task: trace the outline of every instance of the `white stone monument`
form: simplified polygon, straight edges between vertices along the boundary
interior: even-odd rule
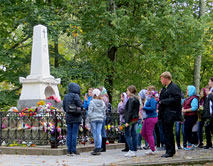
[[[22,90],[18,103],[18,108],[19,110],[25,107],[36,106],[37,102],[41,100],[45,100],[49,97],[51,96],[55,96],[59,99],[61,99],[59,93],[57,85],[61,83],[59,78],[55,79],[54,77],[50,75],[49,54],[48,44],[47,29],[44,25],[38,25],[34,27],[33,34],[33,43],[32,50],[31,63],[31,67],[30,76],[29,74],[26,78],[20,77],[19,76],[19,81],[22,85]]]

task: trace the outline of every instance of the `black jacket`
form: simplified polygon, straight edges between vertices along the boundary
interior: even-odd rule
[[[74,104],[79,107],[83,108],[83,106],[82,102],[80,98],[80,86],[78,84],[74,83],[70,83],[68,89],[69,87],[69,93],[65,95],[63,102],[63,108],[65,112],[69,109],[69,105],[72,104]],[[66,113],[66,117],[66,123],[80,123],[82,119],[82,115],[78,113],[79,114],[73,113]]]
[[[172,81],[168,86],[167,88],[163,88],[161,91],[160,95],[159,108],[159,119],[161,119],[165,121],[166,122],[170,123],[176,121],[180,121],[181,119],[181,108],[182,110],[181,103],[181,91],[179,87],[175,84]]]
[[[210,114],[210,100],[213,104],[213,93],[211,93],[205,98],[204,103],[204,108],[202,117],[205,119],[209,119],[213,120],[213,114]]]
[[[129,98],[126,104],[124,114],[125,123],[130,123],[132,119],[135,119],[139,117],[139,109],[140,105],[139,101],[137,97],[132,97],[130,98]]]

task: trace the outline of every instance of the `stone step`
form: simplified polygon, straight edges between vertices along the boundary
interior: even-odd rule
[[[19,147],[21,146],[13,147],[2,146],[0,147],[1,151],[1,154],[9,154],[26,155],[64,155],[67,153],[67,149],[66,146],[60,146],[57,148],[51,148],[49,144],[49,146],[47,145],[48,146],[44,146],[28,147]],[[80,153],[84,152],[88,152],[94,150],[94,144],[92,145],[83,145],[77,146],[77,151],[81,152]],[[108,149],[117,149],[124,148],[125,144],[123,143],[114,143],[116,144],[112,144],[106,145],[107,150]]]

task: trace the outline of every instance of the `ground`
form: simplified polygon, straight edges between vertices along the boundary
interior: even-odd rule
[[[68,156],[64,155],[58,156],[33,155],[10,155],[2,154],[0,157],[0,166],[89,166],[108,165],[112,166],[123,165],[208,165],[213,166],[213,149],[203,150],[205,149],[198,149],[191,151],[178,150],[175,156],[171,158],[164,158],[160,157],[165,151],[159,151],[154,155],[145,155],[146,150],[139,150],[137,153],[137,157],[131,158],[124,157],[125,152],[121,152],[121,149],[114,149],[112,150],[107,150],[107,152],[103,153],[99,156],[94,156],[90,155],[90,152],[85,152],[78,156]]]

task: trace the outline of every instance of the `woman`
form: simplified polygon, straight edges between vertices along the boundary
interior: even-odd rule
[[[146,117],[144,117],[144,120],[142,130],[142,135],[147,142],[148,142],[150,149],[148,152],[144,152],[149,155],[154,154],[155,150],[155,140],[153,134],[154,129],[155,125],[158,121],[157,108],[157,102],[155,98],[155,93],[152,89],[153,86],[149,86],[147,89],[147,93],[148,99],[146,102],[144,108],[143,106],[143,111],[147,112],[146,113]]]
[[[118,105],[118,109],[117,107],[118,112],[120,115],[120,125],[124,124],[125,123],[124,116],[125,106],[128,100],[127,94],[125,92],[121,94],[121,100],[119,104]],[[129,150],[129,148],[125,138],[122,132],[121,136],[123,139],[121,140],[124,140],[125,144],[125,148],[121,151],[124,152],[128,152]]]
[[[101,152],[106,152],[106,139],[107,139],[105,126],[106,124],[106,119],[107,117],[105,116],[102,127],[101,136],[102,134],[102,148]],[[99,89],[101,92],[102,100],[104,101],[106,108],[106,110],[104,111],[108,112],[109,101],[109,97],[107,93],[107,91],[104,87],[100,87]]]
[[[205,100],[207,95],[206,93],[206,89],[204,88],[202,88],[200,92],[200,105],[198,115],[198,140],[199,144],[198,147],[201,148],[203,147],[203,128],[205,120],[204,119],[202,116],[203,115],[204,103]]]
[[[185,118],[184,127],[184,132],[186,137],[186,141],[188,144],[188,146],[183,150],[190,150],[194,149],[195,146],[192,137],[192,129],[196,122],[197,122],[198,116],[198,104],[199,98],[196,94],[196,88],[193,86],[191,85],[187,87],[186,95],[187,93],[188,98],[186,98],[183,104],[182,112],[184,113],[184,120]]]
[[[77,136],[78,136],[79,126],[82,120],[82,116],[81,113],[68,113],[69,111],[69,106],[72,104],[76,105],[78,107],[84,108],[83,107],[80,97],[80,87],[78,84],[74,83],[70,83],[68,89],[69,87],[69,93],[65,95],[63,102],[63,108],[66,113],[67,134],[67,146],[68,150],[67,151],[67,155],[71,156],[80,154],[77,150],[76,152]]]
[[[95,146],[95,148],[93,152],[90,153],[93,155],[100,155],[101,150],[102,140],[101,132],[105,115],[105,113],[106,107],[104,102],[102,99],[101,95],[101,91],[98,89],[94,89],[92,93],[93,94],[93,98],[90,103],[88,111],[88,119],[91,125],[92,132],[94,140]]]
[[[129,98],[126,104],[125,109],[124,115],[125,123],[125,135],[126,141],[129,147],[129,151],[124,156],[128,157],[132,157],[136,156],[137,146],[137,134],[136,132],[138,119],[139,117],[139,110],[140,104],[138,98],[138,96],[136,96],[136,87],[133,85],[132,85],[127,88],[127,94]]]

